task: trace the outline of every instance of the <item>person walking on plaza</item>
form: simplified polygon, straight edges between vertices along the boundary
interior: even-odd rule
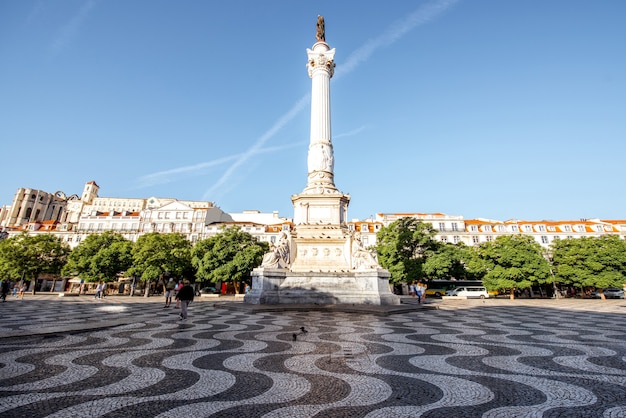
[[[418,304],[421,304],[422,300],[423,288],[421,281],[420,283],[417,283],[415,287],[417,300],[418,300]]]
[[[183,286],[183,282],[181,278],[176,285],[174,290],[174,294],[176,297],[176,302],[175,306],[176,308],[180,308],[180,301],[177,296],[178,292],[180,291]]]
[[[176,285],[176,284],[173,279],[174,278],[169,278],[169,280],[166,285],[165,298],[165,304],[164,308],[166,308],[170,306],[172,298]]]
[[[103,284],[101,283],[99,283],[96,288],[95,292],[94,299],[101,299],[102,295],[103,288]]]
[[[178,292],[176,296],[176,300],[180,302],[181,313],[180,314],[180,320],[187,320],[187,312],[189,304],[191,304],[194,299],[194,290],[189,281],[185,279],[183,286]]]
[[[25,293],[27,289],[27,287],[26,283],[22,283],[19,288],[19,292],[18,299],[23,299]]]
[[[0,298],[1,298],[3,302],[6,302],[6,297],[9,292],[9,284],[7,280],[5,279],[3,280],[2,281],[0,287]]]

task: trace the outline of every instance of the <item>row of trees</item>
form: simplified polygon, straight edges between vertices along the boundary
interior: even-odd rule
[[[501,236],[490,242],[483,243],[475,247],[441,242],[434,239],[436,232],[431,225],[414,218],[403,218],[381,229],[377,236],[377,251],[380,264],[391,272],[393,283],[409,282],[415,280],[438,280],[454,278],[461,280],[482,279],[487,290],[512,291],[516,289],[528,289],[546,284],[568,286],[579,288],[592,287],[596,288],[621,287],[626,281],[626,241],[614,236],[575,238],[554,241],[549,250],[544,250],[532,237],[524,235],[511,235]]]
[[[0,276],[6,278],[32,280],[43,274],[61,274],[65,276],[76,276],[89,282],[114,282],[121,273],[128,277],[135,276],[146,284],[164,277],[186,277],[198,281],[214,282],[219,281],[231,282],[237,290],[241,281],[248,277],[253,268],[260,265],[263,255],[269,248],[267,243],[257,241],[252,235],[235,227],[225,229],[219,234],[192,245],[181,233],[151,233],[140,236],[134,244],[119,234],[111,232],[90,235],[73,250],[54,236],[48,235],[29,236],[25,233],[0,241]]]
[[[545,251],[532,237],[521,235],[500,236],[491,242],[486,242],[476,247],[446,243],[435,240],[436,230],[429,224],[413,218],[403,218],[381,229],[378,234],[376,249],[381,266],[390,271],[392,284],[420,280],[455,279],[462,280],[481,279],[489,290],[521,290],[548,284],[585,288],[621,287],[626,281],[626,242],[616,236],[555,240],[549,251]],[[252,235],[235,226],[224,229],[221,233],[192,245],[181,233],[151,233],[140,236],[134,243],[113,232],[90,235],[73,250],[52,235],[31,236],[23,234],[0,241],[0,275],[4,278],[31,280],[44,273],[79,277],[91,282],[116,280],[119,275],[134,276],[147,283],[163,277],[186,277],[203,282],[230,282],[238,289],[241,282],[249,277],[250,271],[261,263],[263,255],[269,249],[267,243],[257,241]]]

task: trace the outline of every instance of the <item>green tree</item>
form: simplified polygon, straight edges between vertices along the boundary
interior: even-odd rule
[[[384,227],[378,232],[376,248],[380,265],[391,273],[391,283],[409,282],[423,278],[423,266],[427,258],[434,253],[438,244],[433,238],[436,234],[436,230],[429,224],[412,217],[404,217]]]
[[[158,233],[154,232],[139,236],[132,249],[133,265],[127,271],[127,275],[134,275],[146,284],[146,296],[148,296],[149,287],[151,282],[159,279],[166,275],[177,276],[182,276],[191,272],[191,244],[182,233]]]
[[[556,280],[560,283],[576,287],[583,288],[588,286],[602,289],[608,287],[621,287],[626,281],[626,242],[617,236],[603,236],[601,237],[593,237],[571,238],[553,241],[551,249],[553,267]]]
[[[197,242],[192,251],[192,263],[196,270],[196,275],[199,279],[211,282],[221,281],[233,283],[236,292],[239,292],[240,283],[250,277],[250,272],[261,264],[263,256],[269,249],[269,245],[264,242],[259,242],[255,237],[236,226],[223,229],[219,234]]]
[[[515,289],[527,289],[535,285],[545,283],[551,280],[550,265],[542,253],[542,248],[532,237],[523,235],[498,236],[495,241],[483,243],[476,249],[478,260],[474,260],[486,273],[483,278],[483,283],[488,290],[510,290],[511,298],[513,298]],[[475,269],[477,264],[473,264]]]
[[[0,241],[0,270],[3,275],[15,279],[23,277],[28,280],[33,280],[38,278],[40,274],[59,274],[67,259],[70,248],[57,237],[52,235],[30,235],[24,233]]]
[[[132,266],[132,242],[128,240],[121,235],[112,231],[108,231],[101,234],[91,234],[75,248],[73,249],[68,258],[68,262],[63,269],[63,273],[69,275],[76,274],[87,281],[103,281],[107,282],[115,280],[118,274],[123,273]]]
[[[471,250],[462,243],[457,244],[445,243],[440,243],[426,259],[422,268],[425,277],[430,280],[449,280],[453,278],[459,280],[463,280],[470,279],[469,274],[465,267],[470,255]]]

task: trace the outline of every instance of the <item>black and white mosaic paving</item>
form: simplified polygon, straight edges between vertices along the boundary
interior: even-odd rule
[[[624,302],[580,301],[524,304],[490,303],[441,303],[438,310],[425,310],[388,316],[334,312],[282,312],[250,313],[228,310],[204,302],[193,303],[188,320],[180,321],[174,308],[163,309],[160,303],[133,303],[106,301],[99,304],[85,298],[76,302],[48,300],[10,301],[0,306],[0,417],[262,417],[267,418],[328,417],[626,417],[626,309]]]

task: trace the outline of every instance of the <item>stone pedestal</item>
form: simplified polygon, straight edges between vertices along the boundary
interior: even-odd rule
[[[251,291],[245,295],[244,302],[254,304],[360,304],[383,305],[400,305],[399,297],[391,293],[389,287],[389,272],[383,269],[346,272],[342,273],[328,273],[314,272],[304,273],[292,272],[285,269],[274,269],[256,268],[252,273],[253,282]]]

